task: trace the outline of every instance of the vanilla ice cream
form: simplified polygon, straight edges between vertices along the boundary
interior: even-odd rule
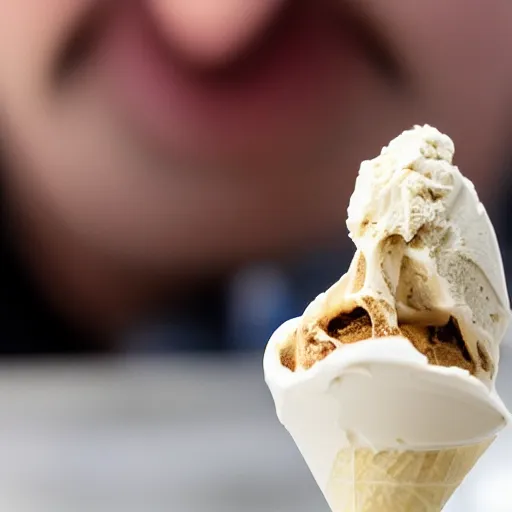
[[[509,322],[510,306],[499,249],[493,227],[472,185],[453,164],[454,146],[450,138],[431,126],[415,127],[393,140],[375,159],[362,163],[349,207],[347,225],[357,250],[347,274],[309,305],[302,317],[285,323],[270,339],[264,358],[265,375],[276,404],[278,417],[293,436],[334,512],[368,510],[418,510],[438,511],[508,419],[508,413],[494,389],[501,340]]]

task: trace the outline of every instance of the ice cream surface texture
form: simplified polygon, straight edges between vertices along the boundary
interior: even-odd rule
[[[275,401],[278,417],[293,437],[334,512],[385,511],[439,511],[500,429],[508,423],[509,415],[495,391],[494,384],[499,361],[499,346],[509,323],[510,307],[501,257],[493,227],[473,187],[453,163],[454,147],[452,140],[429,125],[407,130],[391,142],[375,159],[362,162],[349,207],[347,225],[357,250],[346,275],[309,305],[302,316],[283,324],[270,339],[264,357],[265,377]]]

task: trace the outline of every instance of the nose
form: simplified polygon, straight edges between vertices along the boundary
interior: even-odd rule
[[[147,0],[155,21],[171,46],[188,60],[197,65],[210,67],[226,63],[235,58],[273,23],[287,0]]]

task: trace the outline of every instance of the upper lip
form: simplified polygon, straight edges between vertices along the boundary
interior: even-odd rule
[[[328,9],[333,23],[339,24],[339,30],[350,30],[358,40],[365,54],[382,75],[398,86],[405,82],[405,70],[400,59],[400,53],[386,32],[375,19],[370,16],[364,6],[365,2],[350,0],[310,0],[313,7],[313,2],[323,2],[322,8]],[[298,9],[307,4],[308,0],[291,0],[285,4],[273,22],[232,59],[210,69],[206,68],[197,69],[175,52],[159,31],[156,22],[153,28],[162,48],[174,61],[187,68],[189,72],[201,74],[203,79],[212,78],[216,80],[230,80],[244,76],[246,71],[257,65],[272,48],[275,42]],[[56,84],[62,84],[65,80],[80,64],[88,55],[102,30],[108,29],[109,16],[116,16],[116,8],[124,8],[121,2],[107,1],[93,3],[90,9],[75,26],[71,27],[67,37],[61,46],[62,50],[57,57],[52,75]]]
[[[399,86],[406,80],[405,71],[400,58],[400,53],[386,31],[370,13],[364,7],[365,2],[350,0],[291,0],[284,3],[273,21],[263,30],[244,48],[234,58],[212,68],[194,68],[186,60],[180,59],[180,55],[174,52],[168,43],[160,37],[162,49],[176,62],[181,60],[181,65],[189,68],[189,72],[201,74],[203,79],[210,78],[227,81],[245,76],[245,71],[255,68],[259,62],[264,60],[266,55],[274,49],[276,42],[286,31],[287,24],[293,23],[294,16],[301,16],[300,9],[309,8],[315,9],[324,8],[327,15],[341,35],[342,31],[350,31],[358,41],[365,55],[381,73],[385,77],[394,84]],[[158,36],[158,27],[154,28]]]

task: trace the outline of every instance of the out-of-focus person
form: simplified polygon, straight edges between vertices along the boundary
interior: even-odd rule
[[[474,182],[485,202],[493,198],[493,172],[498,172],[510,149],[512,85],[512,3],[508,0],[432,0],[428,2],[395,0],[16,0],[0,6],[0,87],[2,230],[0,353],[83,352],[155,345],[178,349],[224,348],[253,340],[241,317],[259,318],[280,311],[287,315],[294,310],[292,285],[270,263],[251,273],[242,268],[256,261],[278,261],[326,246],[343,236],[346,204],[360,161],[374,156],[389,139],[414,124],[430,123],[453,137],[457,148],[456,162]],[[342,273],[342,250],[336,267]],[[299,269],[297,279],[306,279]]]

